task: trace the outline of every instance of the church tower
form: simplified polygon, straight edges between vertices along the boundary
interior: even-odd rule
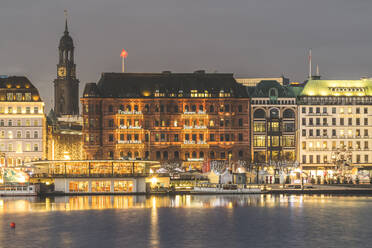
[[[65,22],[65,28],[64,35],[61,37],[58,49],[59,49],[59,61],[57,65],[57,77],[54,81],[54,111],[57,117],[64,115],[79,115],[79,81],[76,77],[76,66],[74,62],[74,48],[73,41],[68,31],[67,15],[65,10],[66,19]]]

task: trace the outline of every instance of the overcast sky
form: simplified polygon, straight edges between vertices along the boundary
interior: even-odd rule
[[[349,79],[372,75],[372,0],[366,0],[120,0],[0,0],[0,74],[26,75],[39,90],[49,110],[52,101],[53,89],[53,81],[56,77],[57,49],[59,40],[64,30],[64,9],[68,9],[70,34],[74,38],[78,79],[80,79],[80,91],[82,91],[86,82],[95,82],[99,79],[101,72],[119,72],[121,68],[120,52],[124,47],[129,53],[126,63],[126,72],[160,72],[166,70],[177,72],[192,72],[201,68],[211,72],[231,72],[238,76],[254,77],[259,76],[279,76],[283,74],[293,81],[304,81],[308,72],[307,59],[307,48],[313,48],[313,64],[319,64],[322,77],[338,79]]]

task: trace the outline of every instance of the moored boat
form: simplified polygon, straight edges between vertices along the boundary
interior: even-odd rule
[[[39,194],[40,190],[40,185],[34,184],[26,184],[24,185],[1,185],[0,188],[0,196],[36,196]]]
[[[256,194],[263,193],[263,192],[259,186],[250,186],[244,185],[244,187],[238,187],[237,185],[225,184],[203,184],[205,185],[201,185],[195,186],[191,193],[201,194],[205,193],[206,194]]]

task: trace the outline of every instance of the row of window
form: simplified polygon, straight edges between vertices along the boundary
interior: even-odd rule
[[[307,136],[311,137],[315,136],[320,137],[318,136],[328,137],[328,129],[322,129],[324,130],[318,129],[307,129],[309,130],[303,129],[302,132],[302,137],[307,137]],[[350,130],[338,130],[338,135],[342,137],[346,135],[350,137],[354,136],[357,137],[361,137],[361,133],[362,134],[360,129],[356,129],[354,134],[353,131],[349,129]],[[331,135],[332,137],[336,137],[337,135],[337,131],[336,129],[332,129],[331,131]],[[364,137],[368,137],[369,135],[368,129],[364,129],[363,132]]]
[[[363,125],[368,125],[369,122],[367,118],[362,119],[364,121],[362,122],[361,122],[361,118],[340,118],[339,117],[338,122],[336,118],[332,118],[332,125],[335,126],[338,124],[338,125],[342,126],[346,124],[345,120],[346,121],[347,119],[347,125],[351,126],[352,125],[361,125],[361,123],[365,124]],[[318,125],[328,126],[328,120],[327,118],[323,118],[321,123],[321,118],[302,118],[302,125],[304,126],[308,125],[309,126],[313,126],[315,125],[320,126]],[[353,119],[355,120],[353,123]],[[314,121],[315,119],[315,123]]]
[[[28,152],[32,151],[36,152],[39,151],[39,144],[36,143],[32,145],[31,143],[26,143],[24,144],[24,148],[23,150],[22,143],[12,144],[14,143],[9,143],[6,145],[3,143],[1,143],[0,146],[0,151],[3,152],[14,152],[21,153],[25,151]]]
[[[243,134],[239,133],[237,137],[233,134],[222,134],[218,135],[210,132],[209,137],[209,141],[223,141],[227,142],[234,141],[243,141]],[[154,141],[157,142],[179,142],[180,140],[180,136],[181,135],[177,134],[172,135],[164,133],[156,133],[154,136]],[[205,142],[205,137],[207,137],[203,134],[184,134],[184,141]],[[120,134],[119,136],[119,140],[126,140],[139,141],[139,134]],[[113,133],[108,135],[108,139],[109,143],[114,141],[114,137]],[[149,135],[145,133],[145,142],[149,142]],[[91,137],[90,141],[93,142],[93,137]]]
[[[354,108],[350,107],[346,108],[341,107],[341,108],[332,107],[331,109],[331,113],[334,114],[343,114],[347,113],[349,114],[353,114],[353,109],[355,109],[354,114],[361,114],[361,108],[359,107]],[[321,114],[319,113],[327,114],[328,112],[328,108],[326,107],[317,107],[302,107],[301,111],[302,111],[303,114],[309,113],[307,114]],[[363,113],[366,114],[368,114],[368,108],[366,107],[363,108]],[[337,113],[337,109],[339,110]],[[322,113],[321,111],[322,109]]]
[[[266,142],[268,147],[295,147],[295,136],[270,136],[258,135],[254,135],[253,142],[253,146],[256,147],[266,147]]]
[[[16,120],[8,119],[9,120],[0,119],[0,126],[4,126],[6,125],[10,127],[13,126],[31,126],[31,123],[34,126],[39,126],[39,120],[32,120],[32,121],[28,119],[24,120],[19,120],[21,119]]]
[[[6,107],[0,106],[0,114],[42,114],[42,109],[36,106],[32,108],[28,106],[26,107],[20,107],[22,106],[14,107],[10,106]]]
[[[155,153],[156,159],[161,160],[161,159],[165,160],[172,159],[180,159],[180,155],[181,156],[179,151],[175,151],[171,154],[167,151],[156,151]],[[227,152],[222,152],[218,153],[214,151],[210,151],[209,154],[209,158],[212,159],[226,159],[228,155],[233,153],[231,151]],[[184,153],[185,159],[192,158],[204,158],[204,152],[200,151],[199,153],[195,151],[191,152],[186,152]],[[120,157],[125,158],[139,158],[139,153],[140,152],[136,151],[132,153],[131,151],[126,152],[122,151],[120,153]],[[238,151],[238,157],[241,158],[244,156],[244,152],[242,150]],[[150,153],[148,152],[150,151],[145,151],[145,155],[144,153],[145,158],[149,158]],[[113,157],[113,152],[109,152],[108,156]]]
[[[15,138],[20,139],[24,138],[29,139],[33,138],[35,139],[39,138],[39,133],[38,131],[34,131],[32,136],[31,137],[32,131],[24,131],[24,136],[22,135],[22,131],[18,130],[13,133],[13,131],[7,131],[7,132],[4,130],[0,130],[0,138],[6,138],[11,139]],[[14,135],[15,133],[15,137]]]
[[[268,127],[268,131],[271,132],[278,132],[281,130],[280,127],[280,123],[278,122],[267,122],[269,123],[263,122],[254,122],[253,128],[254,132],[266,132],[267,129]],[[294,132],[295,130],[295,123],[293,122],[286,122],[282,123],[282,130],[285,132]],[[266,128],[266,126],[267,124],[267,128]]]
[[[281,105],[279,104],[288,105],[294,105],[296,104],[295,100],[251,100],[251,103],[254,104],[277,104]]]
[[[324,150],[330,148],[333,150],[340,149],[359,150],[363,148],[364,150],[368,150],[369,148],[369,141],[338,141],[340,142],[334,141],[330,142],[324,141],[317,141],[313,142],[302,142],[301,145],[302,150],[306,150],[307,149],[311,150],[315,149],[320,150]]]
[[[21,93],[16,93],[8,92],[6,95],[7,102],[8,101],[31,101],[32,98],[30,97],[32,96],[30,92],[24,93],[25,94]]]
[[[149,112],[172,113],[180,113],[179,105],[159,105],[151,106],[147,104],[140,110],[139,105],[120,105],[117,110],[130,112],[134,111],[137,112],[141,111],[141,112]],[[207,108],[203,105],[184,105],[182,111],[183,112],[204,112],[208,110],[210,114],[211,113],[220,112],[235,112],[235,105],[224,104],[219,106],[215,105],[209,105]],[[90,104],[91,105],[85,105],[84,109],[86,113],[94,113],[94,105]],[[115,108],[112,104],[107,107],[107,111],[110,113],[113,113]],[[237,112],[243,112],[243,105],[237,105]],[[101,113],[99,105],[96,105],[96,113]]]
[[[332,163],[332,161],[330,161],[330,157],[327,155],[322,155],[324,156],[318,155],[303,155],[302,158],[302,163],[305,164],[310,163],[308,164],[319,163],[317,164],[324,163]],[[356,158],[355,161],[352,161],[352,157],[350,162],[357,163],[363,163],[361,162],[368,163],[369,161],[369,155],[367,155],[367,154],[362,157],[364,157],[364,161],[361,160],[362,156],[359,154],[358,154],[354,157]]]

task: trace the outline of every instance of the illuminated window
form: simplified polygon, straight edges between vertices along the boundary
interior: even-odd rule
[[[38,126],[38,120],[34,120],[34,126]]]
[[[39,111],[38,107],[34,107],[34,112],[35,114],[39,113]]]
[[[31,144],[30,143],[26,143],[25,150],[27,151],[31,151]]]
[[[271,147],[278,147],[280,145],[279,140],[280,142],[280,137],[278,136],[268,136],[268,146]]]
[[[344,108],[340,108],[340,114],[344,114]]]
[[[25,93],[25,100],[27,101],[31,101],[31,93]]]
[[[348,113],[351,114],[352,112],[352,108],[349,107],[348,109]]]
[[[13,99],[13,93],[7,93],[7,101],[13,101],[14,97]]]
[[[255,122],[254,125],[254,132],[264,132],[266,131],[266,127],[265,122]]]
[[[18,142],[20,143],[17,143],[16,153],[17,152],[18,153],[22,153],[22,143]]]
[[[19,115],[22,111],[22,109],[19,105],[17,108],[17,112]]]
[[[30,107],[26,107],[26,113],[29,114],[31,113],[31,108]]]
[[[11,144],[8,144],[8,150],[9,152],[13,151],[13,144],[9,143]]]
[[[22,137],[21,131],[17,131],[16,137],[19,139]]]
[[[8,107],[8,113],[11,114],[13,113],[13,108],[12,107]]]
[[[5,131],[3,130],[1,131],[0,132],[0,138],[5,138]]]
[[[11,139],[13,138],[13,132],[12,131],[8,131],[8,138]]]
[[[266,136],[261,136],[255,135],[254,138],[254,146],[257,147],[264,147],[266,146],[265,137]]]
[[[295,145],[295,140],[294,136],[283,136],[283,146],[288,147],[294,147]]]
[[[302,142],[302,149],[305,150],[306,148],[306,142]]]

